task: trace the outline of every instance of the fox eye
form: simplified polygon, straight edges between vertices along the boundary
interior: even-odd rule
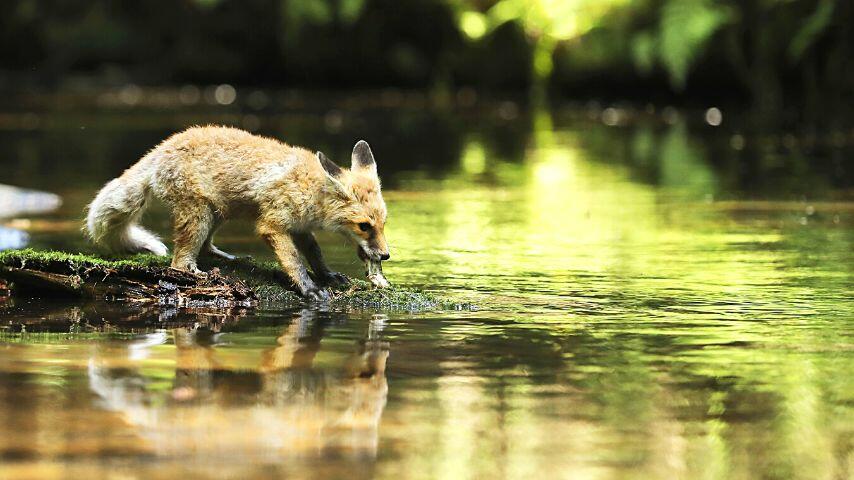
[[[366,222],[362,222],[358,224],[359,229],[363,232],[367,232],[371,230],[372,227],[370,223]]]

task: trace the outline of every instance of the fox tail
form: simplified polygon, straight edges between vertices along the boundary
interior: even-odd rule
[[[91,240],[97,245],[111,252],[124,253],[148,252],[163,256],[168,255],[168,249],[156,235],[138,225],[138,221],[147,207],[151,196],[152,169],[143,164],[144,160],[119,177],[107,183],[99,192],[88,208],[85,230]]]

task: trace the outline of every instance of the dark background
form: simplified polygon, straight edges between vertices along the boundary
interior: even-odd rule
[[[536,101],[597,98],[607,101],[665,102],[679,106],[713,104],[749,110],[756,125],[822,129],[846,127],[854,88],[851,22],[854,3],[840,0],[660,0],[610,0],[570,2],[502,0],[147,0],[21,0],[2,3],[0,18],[0,90],[11,94],[30,91],[76,91],[130,84],[145,86],[224,83],[270,89],[349,90],[393,87],[428,91],[436,98],[454,98],[459,88],[471,87],[482,95],[515,96]]]

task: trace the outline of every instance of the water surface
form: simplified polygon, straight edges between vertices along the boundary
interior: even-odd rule
[[[2,305],[0,339],[0,476],[11,478],[97,478],[248,477],[521,478],[850,478],[854,473],[854,322],[851,176],[847,148],[826,149],[795,136],[751,137],[734,127],[714,129],[684,117],[604,126],[594,111],[519,112],[502,103],[494,111],[432,112],[410,109],[253,114],[252,123],[263,133],[323,149],[342,165],[357,137],[371,141],[385,184],[393,258],[384,269],[390,280],[477,304],[476,311],[399,312],[330,310],[314,307],[286,310],[180,312],[53,299],[6,299]],[[99,187],[169,132],[189,123],[248,121],[242,114],[97,112],[84,117],[60,111],[45,113],[28,131],[9,124],[0,134],[5,158],[0,182],[61,194],[64,205],[52,215],[7,217],[2,225],[27,231],[34,246],[87,249],[78,229],[83,206]],[[217,242],[224,250],[269,257],[247,222],[226,225]],[[322,244],[335,267],[356,276],[361,271],[351,249],[330,236]],[[157,208],[145,223],[168,233],[168,216]]]

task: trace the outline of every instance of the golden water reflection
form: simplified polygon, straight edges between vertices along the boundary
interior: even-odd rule
[[[22,474],[45,472],[25,462],[30,458],[71,460],[69,467],[87,471],[86,460],[108,456],[153,456],[203,468],[228,457],[261,464],[293,458],[333,455],[356,459],[376,457],[378,445],[378,428],[389,390],[385,374],[389,345],[382,337],[386,316],[372,315],[361,338],[347,349],[341,345],[326,354],[322,348],[326,328],[347,319],[340,314],[301,309],[290,322],[278,328],[272,345],[264,338],[251,338],[236,345],[229,341],[232,335],[205,327],[159,330],[115,341],[55,343],[63,334],[19,336],[36,344],[7,344],[0,356],[4,367],[2,386],[5,413],[19,401],[13,416],[0,423],[0,451],[6,459],[23,460],[10,471]]]
[[[101,407],[117,413],[151,445],[155,454],[169,456],[188,451],[202,458],[214,458],[224,455],[237,455],[245,458],[276,459],[283,455],[298,455],[302,452],[342,451],[357,456],[376,454],[378,423],[386,401],[385,358],[388,354],[380,340],[370,340],[349,358],[342,373],[314,369],[313,362],[320,348],[323,326],[312,325],[312,312],[306,310],[276,338],[277,345],[263,351],[256,367],[251,369],[232,364],[227,354],[220,354],[216,346],[216,334],[177,328],[170,333],[174,346],[174,378],[147,378],[144,369],[133,369],[130,365],[143,360],[147,350],[168,339],[168,332],[156,333],[122,347],[127,353],[125,358],[113,352],[103,355],[97,352],[89,359],[88,376],[91,390],[98,395]]]
[[[628,143],[614,135],[554,123],[540,115],[520,157],[508,156],[480,130],[465,137],[458,162],[434,182],[417,177],[386,193],[393,260],[384,268],[392,282],[429,289],[478,304],[478,311],[377,314],[363,311],[155,312],[87,305],[54,309],[12,301],[3,305],[10,325],[26,326],[27,336],[10,330],[0,348],[0,455],[8,476],[99,478],[115,472],[131,478],[177,477],[462,478],[759,478],[850,479],[854,470],[854,357],[850,332],[854,331],[852,203],[848,201],[717,201],[723,184],[704,151],[683,124],[634,133]],[[263,246],[240,224],[226,227],[219,242],[224,249],[264,256]],[[353,268],[352,249],[328,242],[324,248],[336,268]],[[633,155],[660,169],[658,182],[638,180],[638,166],[622,160]],[[50,323],[52,334],[35,332]]]

